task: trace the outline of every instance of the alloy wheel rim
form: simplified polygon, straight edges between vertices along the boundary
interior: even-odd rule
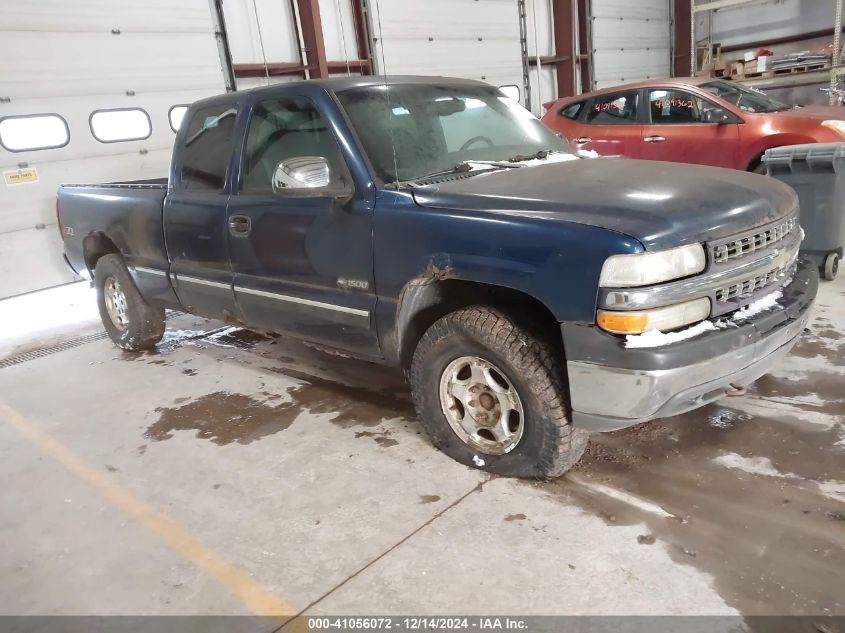
[[[105,280],[104,287],[104,300],[107,313],[113,325],[118,329],[122,331],[126,330],[129,324],[128,309],[126,298],[117,279],[113,277],[109,277]]]
[[[441,375],[439,392],[443,412],[451,428],[462,441],[475,450],[488,455],[503,455],[513,450],[523,436],[525,419],[523,406],[517,392],[507,374],[488,360],[475,356],[462,356],[449,363]]]

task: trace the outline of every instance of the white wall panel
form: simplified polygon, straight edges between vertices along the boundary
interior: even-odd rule
[[[38,182],[10,186],[0,179],[0,298],[72,280],[72,275],[62,261],[55,211],[55,193],[59,184],[69,182],[94,182],[161,177],[167,174],[174,134],[168,120],[168,108],[225,91],[208,0],[147,0],[144,4],[130,0],[31,0],[27,2],[0,0],[0,116],[54,112],[66,119],[71,137],[65,148],[14,153],[0,148],[0,171],[15,170],[21,164],[37,170]],[[141,108],[149,114],[153,131],[147,140],[102,144],[92,137],[88,119],[94,109]]]
[[[594,88],[600,88],[658,77],[668,77],[671,73],[671,17],[669,0],[592,0],[592,47]]]

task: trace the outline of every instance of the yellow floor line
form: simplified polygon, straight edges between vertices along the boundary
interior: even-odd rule
[[[118,485],[113,480],[98,469],[90,465],[59,442],[40,430],[24,416],[0,401],[0,416],[23,436],[81,480],[92,486],[114,505],[122,510],[149,531],[160,538],[177,553],[194,564],[227,588],[249,609],[259,615],[280,618],[283,622],[297,611],[264,587],[243,570],[227,562],[212,550],[202,544],[189,534],[187,530],[140,498]]]

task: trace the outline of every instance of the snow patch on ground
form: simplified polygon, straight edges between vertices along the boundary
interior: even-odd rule
[[[835,481],[828,481],[826,482],[822,482],[818,484],[819,490],[825,497],[842,502],[845,502],[845,482]]]
[[[643,511],[665,518],[677,518],[676,516],[668,512],[660,506],[656,504],[624,491],[609,487],[603,484],[596,483],[589,481],[582,477],[569,473],[568,478],[572,481],[592,491],[609,497],[637,508]]]
[[[479,468],[484,466],[485,465],[485,461],[477,455],[473,455],[473,463]]]
[[[729,453],[713,458],[714,462],[728,468],[740,470],[752,474],[781,478],[796,478],[796,475],[789,473],[783,473],[775,468],[768,457],[744,457],[735,453]]]

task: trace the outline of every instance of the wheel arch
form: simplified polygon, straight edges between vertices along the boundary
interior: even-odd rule
[[[397,308],[393,346],[396,364],[405,368],[409,367],[414,352],[420,340],[431,325],[447,314],[472,305],[482,305],[498,308],[510,316],[517,318],[534,331],[546,338],[563,353],[563,344],[558,322],[549,308],[542,301],[523,291],[508,287],[479,282],[454,279],[428,279],[414,279],[403,288]]]
[[[765,142],[752,148],[746,161],[746,171],[753,171],[762,162],[762,158],[767,150],[789,145],[807,144],[816,142],[814,138],[793,134],[776,134],[765,138]]]
[[[121,252],[112,239],[107,236],[104,232],[99,231],[95,231],[86,236],[83,241],[83,256],[85,264],[92,278],[93,277],[97,262],[102,256],[109,254],[121,254]]]

